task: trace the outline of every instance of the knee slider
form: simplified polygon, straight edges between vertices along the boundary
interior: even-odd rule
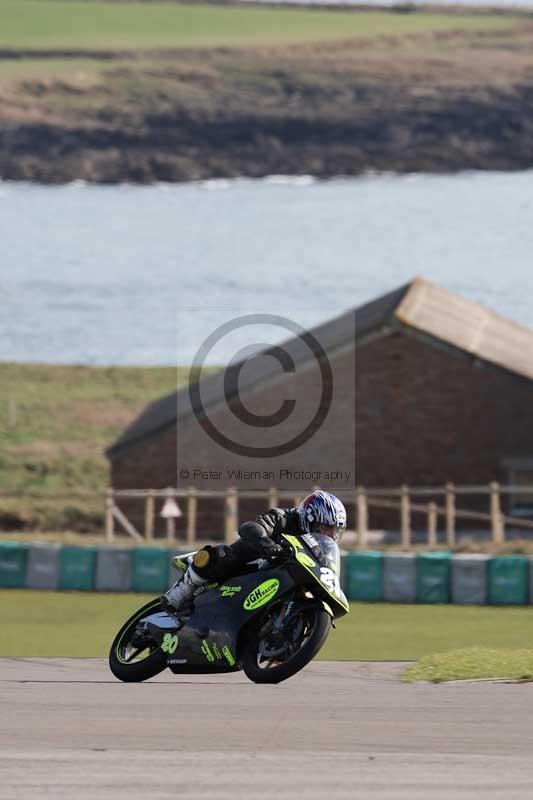
[[[193,558],[193,563],[195,567],[203,567],[207,566],[210,560],[210,554],[208,548],[203,548],[196,553]]]
[[[209,571],[209,567],[212,560],[211,555],[210,546],[203,548],[196,553],[193,558],[193,569],[202,577],[208,577],[205,571]]]

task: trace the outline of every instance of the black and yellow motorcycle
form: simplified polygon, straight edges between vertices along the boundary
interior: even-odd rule
[[[294,675],[313,659],[324,643],[336,618],[348,613],[349,605],[340,585],[340,553],[336,542],[328,536],[314,533],[315,545],[308,544],[300,537],[283,534],[283,555],[263,569],[241,575],[223,584],[211,584],[198,590],[191,607],[172,613],[162,608],[160,599],[156,599],[141,608],[121,627],[112,644],[108,661],[115,677],[127,682],[147,680],[167,668],[177,674],[234,672],[242,669],[249,679],[257,683],[278,683]],[[194,553],[174,557],[174,565],[184,572]]]

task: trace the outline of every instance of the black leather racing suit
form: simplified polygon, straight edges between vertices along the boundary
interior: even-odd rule
[[[295,535],[302,535],[297,510],[293,508],[286,509],[274,508],[258,516],[255,521],[246,522],[240,525],[238,532],[240,538],[231,545],[207,546],[203,549],[209,552],[209,561],[206,566],[200,567],[193,563],[194,570],[202,577],[210,581],[222,582],[235,575],[257,570],[257,564],[250,563],[261,559],[268,558],[282,551],[278,543],[283,532]]]

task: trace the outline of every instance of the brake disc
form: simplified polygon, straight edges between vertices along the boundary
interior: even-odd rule
[[[259,654],[267,658],[271,658],[283,654],[290,653],[294,650],[294,646],[300,638],[304,629],[304,623],[301,617],[292,620],[292,624],[289,629],[283,629],[276,631],[269,641],[268,639],[262,639],[259,646]],[[279,640],[279,645],[275,640]]]
[[[270,659],[279,656],[283,654],[288,650],[289,642],[283,641],[279,647],[270,647],[264,642],[260,643],[259,651],[259,655],[265,658]]]

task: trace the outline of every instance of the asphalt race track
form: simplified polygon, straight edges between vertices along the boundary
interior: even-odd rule
[[[0,799],[5,800],[51,798],[55,800],[119,800],[185,798],[304,800],[343,798],[373,800],[457,800],[495,798],[529,800],[533,797],[533,684],[479,683],[439,685],[399,683],[402,664],[367,662],[315,662],[297,677],[277,686],[255,686],[242,675],[174,677],[168,672],[144,684],[127,685],[114,680],[103,659],[18,659],[0,658]]]

